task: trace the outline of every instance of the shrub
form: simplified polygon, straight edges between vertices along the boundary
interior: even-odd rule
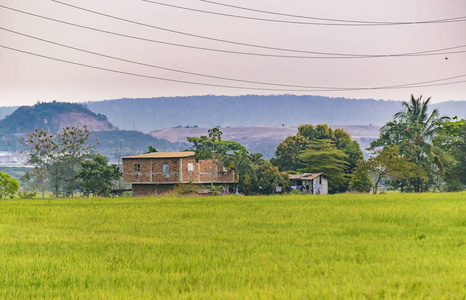
[[[293,195],[302,195],[302,192],[298,189],[293,189],[290,194]]]
[[[18,194],[19,198],[24,199],[33,199],[35,198],[37,193],[35,192],[25,192],[27,191],[21,192],[22,191],[18,192]]]

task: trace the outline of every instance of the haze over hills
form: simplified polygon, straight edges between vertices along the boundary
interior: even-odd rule
[[[17,137],[38,127],[54,132],[65,126],[78,126],[87,125],[92,132],[92,136],[99,139],[99,151],[110,158],[116,159],[119,155],[121,143],[121,155],[130,155],[144,152],[150,144],[162,152],[187,149],[186,137],[205,135],[208,128],[219,126],[224,133],[223,138],[237,141],[243,144],[252,152],[262,152],[266,158],[272,157],[275,148],[281,140],[296,133],[297,125],[306,123],[313,124],[327,124],[334,128],[342,128],[349,132],[360,144],[363,151],[378,135],[378,128],[393,118],[394,114],[402,109],[401,102],[366,99],[362,100],[313,96],[278,95],[270,96],[245,95],[236,97],[222,96],[201,96],[141,99],[121,99],[77,104],[53,102],[49,103],[39,103],[33,106],[19,108],[14,112],[15,107],[0,107],[0,116],[10,114],[0,122],[0,151],[17,151]],[[442,115],[457,116],[463,119],[466,115],[466,101],[459,102],[446,102],[430,105],[431,109],[438,108]]]
[[[297,126],[258,126],[256,127],[232,127],[220,128],[223,134],[221,139],[236,141],[244,145],[251,152],[261,152],[265,158],[269,158],[273,157],[276,146],[287,137],[297,134]],[[377,138],[379,134],[380,126],[354,125],[332,125],[332,129],[341,128],[350,134],[353,140],[357,140],[367,157],[367,152],[365,148],[369,147],[370,142]],[[172,142],[185,142],[187,137],[199,137],[202,135],[208,135],[208,128],[183,128],[171,128],[154,131],[149,134],[154,137]]]
[[[202,96],[137,99],[122,99],[85,103],[91,110],[106,115],[111,122],[123,129],[135,129],[145,132],[179,126],[196,125],[200,127],[231,126],[231,127],[246,126],[295,126],[306,123],[313,124],[367,125],[382,125],[391,120],[396,112],[401,110],[401,102],[366,99],[331,98],[318,96],[275,95],[267,96],[248,95],[231,97],[231,96],[208,96]],[[452,101],[429,105],[431,109],[438,108],[442,115],[457,116],[461,118],[466,117],[466,101],[454,102]]]
[[[33,106],[23,106],[19,108],[4,119],[0,121],[0,151],[17,152],[21,150],[21,146],[18,139],[37,128],[46,130],[51,133],[55,133],[59,131],[64,127],[81,127],[86,126],[91,132],[91,141],[98,140],[97,150],[102,154],[112,159],[117,158],[120,154],[120,143],[121,145],[121,155],[140,153],[146,150],[149,144],[161,150],[170,151],[184,149],[187,147],[184,143],[172,143],[165,140],[161,140],[141,132],[120,130],[106,119],[103,114],[97,114],[80,104],[53,102],[51,103],[39,103]]]
[[[0,107],[0,120],[3,119],[7,116],[14,112],[15,110],[19,108],[19,106],[2,106],[4,107]]]
[[[201,127],[230,126],[291,126],[295,126],[306,123],[315,124],[366,125],[382,125],[392,119],[394,114],[402,109],[399,101],[387,101],[383,100],[334,98],[314,96],[278,95],[265,96],[249,95],[230,97],[232,96],[204,96],[147,98],[133,99],[127,98],[83,103],[93,112],[105,115],[110,122],[121,129],[132,130],[134,129],[145,132],[178,126],[197,125]],[[438,108],[442,115],[466,117],[466,101],[451,101],[431,104],[430,109]],[[0,107],[0,120],[11,113],[19,107]]]
[[[52,133],[57,133],[62,127],[82,127],[86,125],[90,131],[111,131],[119,129],[111,124],[104,115],[94,113],[87,108],[78,104],[53,102],[51,103],[39,103],[33,106],[23,106],[14,111],[11,115],[0,121],[0,134],[6,134],[25,133],[30,132],[37,128],[45,130]]]

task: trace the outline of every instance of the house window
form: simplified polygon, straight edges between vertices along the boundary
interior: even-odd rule
[[[163,164],[162,172],[165,173],[169,173],[169,164]]]
[[[141,165],[139,164],[134,164],[133,167],[133,172],[137,173],[135,172],[140,172],[141,170]]]
[[[189,173],[193,173],[194,171],[194,164],[192,163],[188,163],[187,165],[187,169]]]

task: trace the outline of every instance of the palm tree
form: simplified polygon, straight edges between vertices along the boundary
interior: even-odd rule
[[[435,108],[429,115],[428,106],[431,98],[422,101],[422,96],[416,99],[412,94],[409,102],[402,102],[404,110],[397,113],[394,116],[396,122],[389,122],[381,131],[389,131],[394,128],[389,127],[402,124],[406,127],[403,131],[404,138],[407,143],[407,148],[413,162],[428,169],[433,162],[441,174],[445,173],[444,162],[450,162],[454,158],[438,147],[434,146],[431,142],[434,137],[442,133],[442,129],[441,124],[450,119],[448,116],[440,116],[439,111]],[[416,177],[414,185],[415,191],[420,191],[421,179]]]
[[[233,151],[233,154],[229,156],[228,161],[228,162],[230,169],[234,171],[235,181],[235,183],[237,179],[237,181],[235,189],[236,191],[236,188],[239,184],[243,184],[243,178],[245,174],[252,166],[251,161],[247,152],[248,151],[241,150],[237,150],[239,151]]]
[[[431,138],[441,130],[439,125],[446,121],[450,120],[450,118],[446,116],[440,116],[438,109],[434,109],[428,117],[428,105],[431,99],[430,97],[424,101],[422,99],[422,95],[416,99],[412,94],[410,103],[403,101],[402,105],[405,109],[399,112],[394,115],[395,120],[399,120],[403,121],[407,123],[412,127],[420,129],[418,133],[420,140],[428,140]]]
[[[263,154],[258,152],[256,153],[252,153],[248,155],[248,157],[251,163],[251,165],[254,170],[257,169],[258,166],[264,163]]]

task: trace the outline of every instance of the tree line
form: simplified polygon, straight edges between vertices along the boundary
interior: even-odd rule
[[[466,183],[466,120],[441,115],[437,109],[429,111],[428,106],[431,99],[415,98],[412,94],[410,101],[402,102],[402,109],[393,116],[393,120],[386,123],[381,129],[379,138],[370,144],[371,156],[365,161],[359,145],[344,129],[333,129],[326,124],[316,125],[304,124],[299,126],[297,134],[280,142],[275,151],[275,156],[268,161],[264,160],[260,153],[249,153],[246,148],[236,142],[221,140],[221,132],[216,128],[209,130],[209,135],[198,138],[187,138],[193,144],[191,150],[195,151],[197,159],[216,158],[221,159],[227,167],[235,171],[238,177],[238,187],[240,191],[263,194],[272,194],[275,186],[282,186],[289,191],[288,174],[323,173],[329,178],[329,193],[341,193],[349,191],[377,193],[381,184],[401,192],[454,191],[464,190]]]
[[[271,194],[275,192],[277,187],[281,187],[284,191],[289,190],[290,185],[287,173],[281,171],[263,158],[261,153],[251,153],[242,145],[236,141],[222,140],[222,132],[217,128],[213,128],[208,131],[208,136],[194,137],[188,137],[187,140],[193,145],[189,150],[195,151],[195,157],[196,161],[208,159],[212,159],[212,188],[213,182],[214,166],[220,162],[225,167],[234,173],[236,183],[234,184],[232,192],[246,194]]]
[[[379,138],[372,142],[369,149],[373,151],[373,156],[359,165],[359,172],[367,171],[376,178],[373,188],[374,193],[377,193],[378,184],[382,179],[388,185],[403,192],[425,192],[430,190],[449,191],[456,191],[463,190],[466,184],[466,120],[455,117],[441,116],[437,108],[429,112],[428,108],[431,98],[423,100],[421,96],[416,99],[412,94],[410,101],[402,102],[402,110],[394,115],[393,120],[385,124],[381,129]]]
[[[431,99],[416,98],[412,95],[410,101],[402,102],[402,109],[393,116],[393,120],[386,123],[381,129],[379,138],[370,144],[371,156],[365,161],[358,143],[352,140],[350,135],[342,129],[333,129],[326,124],[316,125],[304,124],[299,126],[297,134],[280,142],[275,151],[275,156],[268,161],[263,158],[261,153],[251,153],[239,142],[222,140],[222,132],[217,128],[210,129],[207,136],[186,138],[191,144],[197,161],[207,159],[212,159],[212,188],[214,166],[220,164],[235,172],[235,184],[232,191],[247,194],[273,194],[277,187],[281,187],[283,192],[290,192],[289,174],[314,173],[324,173],[329,179],[329,193],[341,193],[349,191],[377,193],[381,184],[403,192],[450,191],[464,190],[466,183],[466,120],[441,116],[438,110],[429,111],[428,106]],[[32,183],[41,190],[43,195],[47,189],[51,189],[55,197],[72,197],[76,191],[89,191],[98,196],[109,196],[114,183],[119,180],[122,174],[117,165],[109,165],[107,158],[98,154],[90,140],[90,131],[86,128],[66,127],[56,134],[51,134],[46,131],[37,129],[29,133],[21,141],[25,148],[26,161],[35,168],[23,177],[23,181]],[[0,173],[0,197],[11,197],[20,186],[8,174]],[[149,152],[158,151],[153,147],[149,146]]]
[[[55,197],[72,197],[78,191],[84,191],[92,193],[97,196],[108,196],[112,189],[113,182],[119,179],[122,175],[117,165],[109,165],[107,158],[97,153],[95,149],[97,142],[90,141],[90,131],[86,128],[64,127],[56,134],[52,134],[44,130],[35,129],[34,131],[27,134],[21,141],[26,150],[22,152],[25,154],[27,164],[34,166],[33,170],[25,174],[22,179],[26,182],[32,181],[33,185],[40,188],[43,197],[47,189],[50,189]]]

